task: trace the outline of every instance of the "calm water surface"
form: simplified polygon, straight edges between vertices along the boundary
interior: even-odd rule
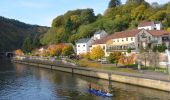
[[[9,60],[4,60],[0,59],[0,100],[170,100],[170,93],[166,92],[160,91],[144,88],[113,82],[112,83],[112,88],[111,90],[114,95],[112,98],[104,98],[92,95],[87,92],[87,84],[90,82],[96,84],[101,87],[107,89],[108,89],[108,81],[96,79],[78,75],[73,75],[68,73],[56,71],[53,71],[46,69],[41,68],[33,67],[27,65],[17,64],[13,64],[8,61]]]

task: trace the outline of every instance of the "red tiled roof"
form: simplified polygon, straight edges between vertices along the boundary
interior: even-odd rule
[[[106,43],[109,39],[124,38],[129,37],[133,37],[141,31],[142,30],[135,29],[133,30],[129,30],[120,32],[116,32],[111,35],[110,35],[106,37],[95,41],[93,44],[102,44]],[[147,32],[154,36],[169,35],[170,35],[170,32],[169,32],[165,30],[146,30]]]
[[[154,25],[154,22],[150,22],[144,21],[143,22],[139,22],[141,23],[137,26],[140,27],[150,26]]]
[[[110,38],[111,40],[111,35],[109,36],[107,36],[101,39],[97,40],[93,43],[93,45],[98,44],[105,44]]]
[[[135,29],[133,30],[129,30],[120,32],[116,32],[111,35],[112,39],[119,38],[132,37],[134,36],[142,30]]]
[[[166,35],[170,35],[170,32],[169,32],[165,30],[147,30],[147,33],[148,31],[151,35],[156,36]]]

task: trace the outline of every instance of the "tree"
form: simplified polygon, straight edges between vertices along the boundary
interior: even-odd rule
[[[91,51],[90,56],[90,58],[94,60],[98,60],[102,58],[103,56],[104,58],[105,53],[101,47],[100,46],[96,46],[98,47],[94,47]]]
[[[83,10],[81,13],[81,17],[80,15],[81,21],[81,23],[84,24],[88,24],[95,21],[96,17],[94,13],[93,9],[85,9],[87,10]]]
[[[163,44],[163,45],[158,46],[157,48],[158,52],[162,53],[163,51],[164,53],[167,48],[166,45]]]
[[[128,53],[131,53],[131,50],[133,49],[129,48],[127,50]]]
[[[127,4],[131,3],[140,4],[146,1],[144,0],[127,0],[126,4],[127,2]]]
[[[115,63],[115,59],[113,57],[113,53],[109,53],[111,54],[107,57],[107,61],[110,63]]]
[[[134,54],[127,56],[123,54],[120,56],[119,62],[122,64],[127,65],[134,64],[135,60],[135,54]]]
[[[17,49],[16,51],[15,49],[15,55],[23,55],[24,54],[21,49]]]
[[[64,21],[63,15],[59,16],[53,20],[52,25],[52,27],[58,27],[62,25],[63,25]]]
[[[74,52],[74,50],[72,46],[66,46],[68,47],[64,47],[62,51],[62,55],[65,56],[69,56],[73,54]]]
[[[39,48],[41,45],[39,37],[36,36],[33,41],[32,46],[33,44],[33,49]]]
[[[116,7],[121,5],[121,1],[119,0],[110,0],[108,8]]]
[[[109,57],[106,59],[111,63],[116,63],[116,67],[117,65],[119,60],[122,54],[120,53],[122,52],[112,52],[114,53],[110,53]]]
[[[33,50],[32,42],[32,38],[30,36],[28,37],[24,40],[23,46],[23,50],[24,52],[29,53]]]

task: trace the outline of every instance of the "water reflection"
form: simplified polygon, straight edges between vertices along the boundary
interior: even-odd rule
[[[159,91],[130,85],[113,82],[112,83],[112,93],[114,94],[113,98],[105,98],[99,97],[92,95],[87,92],[87,84],[90,82],[95,84],[99,84],[102,88],[107,89],[108,89],[108,81],[92,78],[87,77],[78,75],[74,75],[67,73],[45,69],[40,68],[36,67],[32,67],[27,65],[15,64],[10,63],[7,61],[0,61],[0,100],[113,100],[111,99],[118,100],[169,100],[170,96],[168,92]]]

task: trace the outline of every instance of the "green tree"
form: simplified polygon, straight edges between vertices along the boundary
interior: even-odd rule
[[[38,47],[42,46],[40,42],[40,41],[39,37],[36,36],[33,41],[32,46],[33,44],[33,49],[40,48]]]
[[[117,65],[119,60],[122,54],[120,53],[122,52],[112,52],[114,53],[110,53],[109,57],[106,59],[111,63],[116,63],[116,67]]]
[[[166,45],[163,44],[163,45],[158,46],[157,48],[158,52],[165,52],[166,48],[167,49]]]
[[[144,0],[127,0],[126,4],[127,2],[127,4],[131,3],[140,4],[146,1]]]
[[[121,5],[121,1],[119,0],[110,0],[108,8],[116,7]]]
[[[64,49],[62,51],[62,55],[65,56],[69,56],[74,53],[74,50],[72,46],[66,46],[68,47],[64,47]]]
[[[30,53],[33,49],[32,42],[32,38],[30,36],[26,38],[23,43],[23,47],[22,47],[24,52],[26,53]]]
[[[64,21],[64,18],[62,14],[61,16],[59,16],[52,21],[52,27],[58,27],[62,25],[63,25]]]
[[[94,13],[93,9],[85,9],[87,10],[83,10],[81,13],[81,17],[80,15],[81,21],[81,23],[84,24],[88,24],[95,21],[96,17]]]
[[[111,54],[107,57],[107,61],[112,64],[113,63],[115,63],[115,60],[113,56],[113,53],[109,53]]]

